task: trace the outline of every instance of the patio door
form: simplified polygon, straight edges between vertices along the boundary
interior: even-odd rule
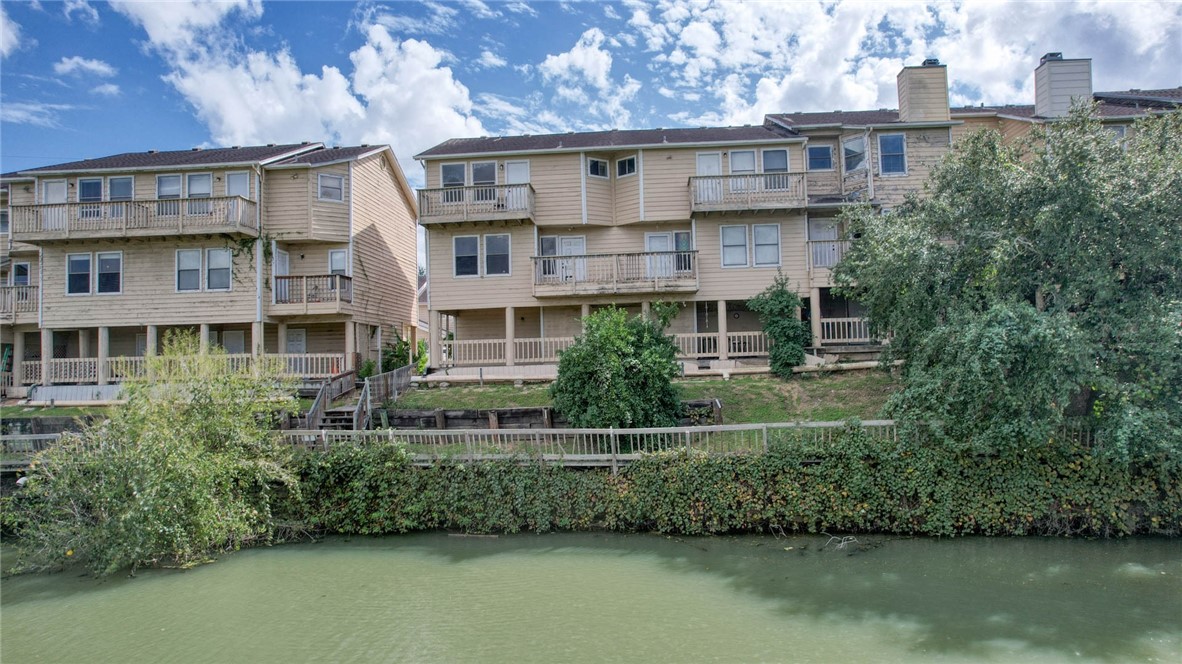
[[[721,153],[698,153],[697,158],[697,176],[711,176],[704,180],[697,180],[695,195],[698,203],[720,203],[723,197],[721,159]]]
[[[581,236],[559,237],[558,252],[560,256],[578,257],[559,260],[560,277],[564,282],[573,280],[577,282],[586,281],[586,260],[583,256],[585,255],[585,237]]]
[[[288,328],[287,332],[285,353],[301,355],[306,354],[306,329],[300,328]]]
[[[672,277],[674,269],[673,241],[671,233],[647,233],[646,238],[646,251],[650,253],[646,258],[646,277],[651,278],[665,278]],[[662,252],[657,255],[650,255],[658,252]]]
[[[222,345],[227,354],[241,354],[245,353],[245,332],[242,330],[228,330],[222,332]]]
[[[812,263],[813,267],[824,268],[834,267],[840,259],[840,247],[838,242],[839,230],[836,221],[830,217],[810,218],[808,222],[808,238],[810,242]]]
[[[45,208],[42,213],[43,230],[66,230],[68,221],[67,196],[67,185],[66,180],[49,180],[42,183],[42,203],[48,205],[56,205],[57,207]]]
[[[290,257],[287,251],[277,249],[274,253],[273,272],[274,293],[275,303],[284,303],[290,301],[290,280],[278,278],[289,275],[290,265]]]
[[[529,161],[506,161],[505,166],[505,185],[527,185],[530,181]],[[508,187],[506,191],[505,204],[506,209],[513,210],[526,210],[528,206],[528,192],[526,186]]]

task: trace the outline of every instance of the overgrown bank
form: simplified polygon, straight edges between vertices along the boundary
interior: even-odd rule
[[[327,533],[380,534],[448,528],[474,533],[594,529],[693,534],[762,531],[778,526],[787,531],[883,532],[945,536],[972,534],[1110,536],[1141,534],[1177,535],[1182,527],[1182,463],[1164,456],[1125,466],[1106,461],[1079,448],[1052,445],[1001,456],[984,456],[940,446],[920,446],[872,441],[859,430],[851,430],[825,451],[796,445],[775,445],[768,455],[712,456],[684,453],[648,456],[614,476],[605,471],[572,470],[526,462],[443,463],[427,468],[413,467],[398,445],[344,446],[323,454],[309,454],[299,461],[303,498],[289,504],[288,519]]]

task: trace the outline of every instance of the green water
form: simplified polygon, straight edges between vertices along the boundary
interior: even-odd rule
[[[837,550],[822,537],[682,539],[640,535],[568,534],[473,538],[430,534],[376,539],[344,539],[242,552],[191,571],[156,570],[101,582],[72,573],[6,578],[0,584],[0,662],[44,662],[875,662],[1182,661],[1182,542],[1165,540],[1079,541],[1043,539],[913,540],[862,536],[863,547]]]

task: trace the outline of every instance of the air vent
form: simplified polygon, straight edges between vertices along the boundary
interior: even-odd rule
[[[940,62],[938,58],[927,58],[922,62],[922,66],[940,66]]]
[[[1040,64],[1044,63],[1048,61],[1063,60],[1063,56],[1062,52],[1048,52],[1040,58]]]

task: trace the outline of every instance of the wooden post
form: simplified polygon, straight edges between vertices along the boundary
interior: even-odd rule
[[[276,353],[283,354],[287,352],[287,324],[282,322],[277,324],[276,328],[277,330],[277,344]]]
[[[429,314],[428,344],[429,364],[431,368],[436,368],[442,365],[441,347],[442,324],[440,311],[430,309]]]
[[[718,331],[719,337],[718,342],[719,360],[729,360],[729,354],[728,326],[727,309],[727,304],[726,300],[719,300],[717,304]]]
[[[110,328],[106,326],[102,326],[98,328],[97,350],[98,372],[98,385],[106,385],[109,381],[108,361],[109,353],[109,334]]]
[[[436,429],[439,430],[443,430],[447,429],[447,425],[445,413],[442,409],[437,408],[434,412]]]
[[[156,325],[146,325],[146,339],[145,356],[154,356],[157,354],[158,340],[158,329]]]
[[[356,343],[356,338],[354,324],[351,320],[344,323],[345,337],[346,369],[353,369],[357,368],[355,363]]]
[[[203,323],[199,325],[199,353],[204,355],[208,353],[209,347],[210,325],[207,323]]]
[[[89,330],[85,328],[78,330],[79,356],[81,358],[89,358],[91,355],[90,340]]]
[[[548,429],[552,429],[553,425],[552,410],[548,407],[543,407],[542,410],[543,428]]]
[[[42,328],[41,333],[41,384],[47,387],[50,383],[50,362],[53,352],[53,331],[46,328]]]
[[[610,431],[611,457],[611,467],[613,476],[618,474],[618,438],[613,426]]]
[[[712,403],[714,423],[716,425],[723,425],[723,420],[722,405],[719,399],[715,398]]]
[[[498,412],[494,410],[490,410],[488,413],[489,429],[495,430],[500,428],[499,423],[499,417]]]
[[[515,366],[515,311],[514,307],[510,306],[505,308],[505,349],[504,354],[506,366]]]
[[[641,306],[642,318],[649,321],[651,312],[651,302],[647,300],[641,301]]]
[[[820,288],[812,288],[810,292],[810,324],[813,340],[813,346],[818,348],[821,344],[822,337],[821,316],[821,301]]]
[[[585,332],[586,330],[586,324],[585,320],[590,314],[590,304],[584,302],[581,307],[581,321],[582,331]]]
[[[261,321],[252,322],[251,331],[251,355],[257,357],[263,354],[264,350],[264,323]]]
[[[24,370],[25,346],[25,332],[14,330],[13,337],[13,356],[12,365],[13,387],[19,389],[23,388]]]

